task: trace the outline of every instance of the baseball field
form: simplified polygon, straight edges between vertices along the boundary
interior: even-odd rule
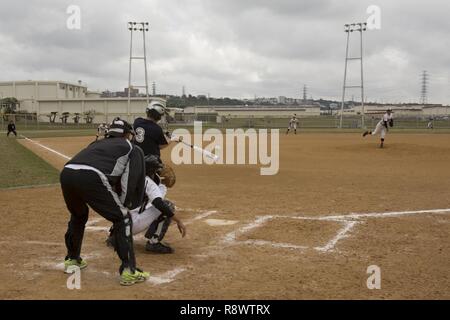
[[[377,138],[362,138],[360,133],[303,133],[295,135],[280,135],[280,165],[278,175],[260,176],[258,165],[174,165],[178,181],[166,196],[177,205],[177,214],[187,225],[187,237],[181,238],[175,226],[170,228],[166,240],[176,249],[173,255],[147,254],[144,249],[145,238],[135,238],[137,264],[152,275],[146,283],[124,288],[118,284],[119,259],[105,244],[109,223],[91,210],[81,254],[90,265],[81,272],[81,289],[68,290],[66,283],[68,276],[62,272],[65,253],[64,235],[69,217],[58,183],[58,173],[68,159],[92,141],[95,134],[94,129],[90,136],[34,137],[30,140],[1,138],[2,150],[2,175],[0,195],[1,220],[0,299],[342,299],[450,299],[450,133],[394,133],[387,136],[385,149],[379,149]],[[367,268],[374,265],[381,271],[381,288],[369,289]],[[165,149],[162,154],[166,162],[170,162],[170,149]]]

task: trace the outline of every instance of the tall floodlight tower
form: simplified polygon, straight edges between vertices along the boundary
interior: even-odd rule
[[[426,70],[425,69],[422,73],[421,78],[421,94],[420,103],[424,105],[427,104],[428,100],[428,74]]]
[[[307,97],[307,87],[305,84],[303,87],[303,102],[306,103]]]
[[[128,22],[128,29],[130,32],[130,44],[129,67],[128,90],[128,100],[127,111],[128,119],[130,116],[130,112],[131,90],[134,88],[145,88],[147,104],[149,103],[149,99],[148,78],[147,70],[146,47],[146,39],[145,35],[148,30],[149,22]],[[145,85],[132,85],[132,60],[143,60],[144,64]],[[143,38],[142,36],[143,46],[143,56],[133,56],[133,32],[142,32]]]
[[[346,40],[346,54],[345,61],[344,76],[342,96],[341,110],[340,121],[340,128],[342,128],[343,122],[343,114],[345,99],[346,88],[360,88],[361,92],[361,125],[363,129],[365,127],[364,116],[365,113],[364,108],[364,89],[363,66],[363,32],[367,30],[367,23],[353,23],[351,24],[345,24],[345,31],[347,35]],[[347,85],[347,73],[348,61],[353,60],[360,60],[360,85]],[[349,46],[350,34],[355,31],[360,32],[360,55],[356,57],[349,57]]]

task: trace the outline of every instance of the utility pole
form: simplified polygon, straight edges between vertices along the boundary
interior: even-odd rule
[[[341,106],[340,125],[341,129],[343,125],[343,115],[345,100],[345,93],[347,88],[360,88],[361,92],[361,125],[363,129],[365,127],[364,118],[365,111],[364,108],[364,90],[363,67],[363,31],[367,31],[367,23],[354,23],[350,24],[345,24],[345,29],[343,30],[347,33],[346,44],[346,54],[345,61],[344,76],[342,98]],[[347,73],[348,61],[351,60],[360,60],[360,85],[347,85]],[[355,31],[360,32],[360,55],[357,57],[349,57],[348,53],[349,47],[350,33]]]

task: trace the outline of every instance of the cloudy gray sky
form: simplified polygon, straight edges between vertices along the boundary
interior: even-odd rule
[[[420,75],[423,69],[430,73],[429,102],[450,104],[450,0],[414,0],[306,0],[131,0],[127,1],[49,0],[1,0],[0,7],[0,81],[31,79],[76,81],[80,79],[94,90],[118,90],[128,85],[129,32],[126,27],[126,21],[149,21],[150,29],[147,38],[149,65],[149,79],[156,82],[158,93],[180,94],[183,84],[189,94],[209,94],[214,97],[252,98],[256,96],[279,96],[300,97],[303,84],[308,86],[309,96],[340,99],[343,79],[345,47],[344,23],[364,21],[370,16],[365,12],[369,5],[378,5],[381,9],[381,29],[364,33],[366,95],[369,100],[388,102],[417,102],[420,96]],[[65,26],[69,16],[66,12],[68,5],[78,5],[81,10],[81,30],[70,30]],[[355,61],[349,65],[349,80],[358,80],[359,66]],[[142,67],[136,62],[134,83],[142,82]],[[352,91],[349,95],[358,98],[359,91]],[[359,42],[351,42],[352,48],[358,48]]]

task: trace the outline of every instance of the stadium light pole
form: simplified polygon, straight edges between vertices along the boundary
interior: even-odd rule
[[[341,106],[340,125],[339,127],[342,128],[343,124],[343,115],[345,100],[345,96],[346,88],[361,88],[361,109],[362,119],[361,126],[363,127],[365,126],[364,119],[365,110],[364,109],[364,93],[363,70],[363,40],[362,33],[367,30],[367,23],[353,23],[344,25],[344,30],[347,34],[346,43],[346,50],[345,65],[344,74],[343,89]],[[360,86],[353,85],[348,87],[346,83],[347,79],[347,69],[349,60],[360,60]],[[360,57],[349,57],[348,54],[349,45],[350,33],[356,31],[360,32]]]
[[[128,89],[128,102],[127,109],[128,107],[127,113],[128,117],[130,116],[131,92],[131,88],[145,88],[146,92],[146,97],[147,105],[149,102],[149,98],[148,79],[147,72],[146,49],[146,43],[145,32],[149,31],[148,27],[149,23],[147,22],[138,22],[132,21],[127,23],[127,27],[130,32],[130,47],[129,66]],[[132,60],[141,58],[144,62],[145,82],[145,86],[140,85],[138,86],[131,86],[132,66]],[[143,33],[143,56],[133,56],[133,31],[139,31]]]

